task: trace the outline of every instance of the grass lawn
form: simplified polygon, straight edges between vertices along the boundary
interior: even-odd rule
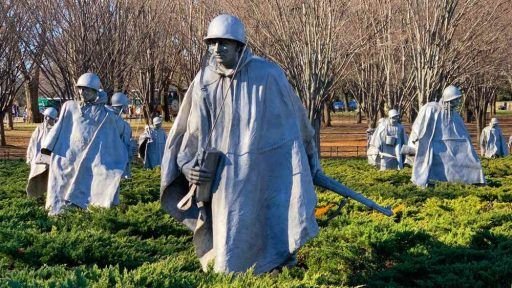
[[[318,191],[319,201],[317,215],[321,233],[298,252],[298,265],[277,275],[254,276],[250,272],[237,275],[224,275],[202,271],[193,251],[190,232],[163,212],[158,205],[160,170],[147,171],[136,165],[133,169],[133,179],[121,183],[121,205],[113,209],[71,210],[58,217],[48,217],[44,209],[44,201],[26,198],[24,190],[29,169],[23,161],[15,160],[0,161],[0,287],[264,287],[336,287],[368,285],[364,287],[512,287],[512,158],[483,161],[488,186],[480,187],[445,183],[422,191],[409,182],[411,170],[380,172],[366,164],[365,159],[337,160],[323,160],[325,172],[383,205],[392,205],[396,216],[386,217],[352,201],[342,209],[342,214],[328,221],[341,197],[322,190]]]

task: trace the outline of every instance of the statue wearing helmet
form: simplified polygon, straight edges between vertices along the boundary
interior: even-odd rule
[[[407,143],[407,137],[404,129],[400,122],[400,115],[397,110],[391,109],[388,113],[388,118],[383,120],[378,126],[371,138],[367,154],[369,158],[372,157],[371,159],[375,158],[375,166],[380,167],[380,170],[402,169],[404,164],[404,157],[401,153],[402,146]]]
[[[75,86],[77,87],[79,95],[79,101],[86,103],[91,103],[95,102],[101,89],[101,83],[99,78],[96,74],[92,73],[86,73],[81,75],[77,81]]]
[[[153,123],[153,126],[147,126],[145,130],[139,137],[139,157],[143,158],[144,167],[148,169],[152,169],[156,167],[161,165],[163,155],[166,141],[167,137],[165,132],[162,128],[162,118],[157,116],[152,119]]]
[[[457,109],[461,102],[462,94],[457,87],[450,85],[443,90],[441,101],[428,103],[421,108],[413,124],[407,148],[402,150],[415,151],[415,157],[411,182],[423,187],[433,184],[437,181],[452,182],[472,184],[484,184],[485,180],[480,161],[471,143],[470,136]]]
[[[487,158],[506,157],[509,153],[508,148],[506,145],[506,141],[504,137],[501,129],[499,126],[499,122],[497,118],[492,118],[489,125],[482,130],[480,137],[480,142],[481,156]]]
[[[93,73],[84,73],[77,81],[76,85],[80,97],[78,101],[71,100],[64,103],[61,110],[61,115],[58,121],[43,142],[41,152],[52,157],[49,162],[48,191],[46,201],[46,207],[51,215],[59,214],[69,205],[86,208],[90,205],[108,208],[119,203],[119,182],[127,164],[128,154],[121,138],[121,133],[116,116],[109,112],[105,106],[108,98],[106,92],[101,89],[101,83],[99,77]]]
[[[57,119],[58,113],[56,109],[50,106],[43,111],[43,123],[39,124],[33,132],[28,145],[26,157],[26,163],[30,165],[30,171],[26,188],[27,195],[30,197],[35,197],[37,198],[42,197],[46,194],[48,179],[48,164],[44,162],[44,156],[40,153],[42,143]]]
[[[130,164],[137,149],[135,139],[132,139],[132,130],[130,125],[127,121],[123,119],[122,114],[126,113],[128,106],[129,102],[128,98],[126,94],[122,92],[117,92],[112,95],[111,102],[111,106],[106,106],[109,111],[114,114],[117,122],[118,129],[120,132],[122,140],[126,148],[128,155],[129,160],[122,178],[128,179],[131,178],[131,166]]]
[[[296,251],[319,232],[315,217],[316,196],[313,181],[321,172],[314,140],[314,133],[301,102],[290,85],[282,69],[274,63],[253,55],[247,45],[244,24],[234,15],[223,14],[216,17],[210,22],[205,40],[210,56],[189,87],[168,138],[162,163],[161,202],[165,210],[194,231],[194,243],[197,254],[205,270],[211,261],[216,272],[244,272],[252,267],[257,275],[279,267],[294,264]]]

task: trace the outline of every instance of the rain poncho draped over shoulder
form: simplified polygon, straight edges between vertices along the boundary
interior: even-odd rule
[[[106,106],[109,112],[112,113],[117,122],[116,125],[118,128],[120,133],[121,139],[125,146],[125,148],[128,154],[128,160],[126,168],[123,176],[130,178],[131,176],[131,169],[130,164],[133,157],[133,152],[136,147],[131,147],[133,146],[132,139],[132,130],[130,125],[127,121],[123,119],[121,115],[120,115],[110,107]]]
[[[440,181],[466,183],[472,184],[481,183],[485,183],[485,180],[479,159],[471,143],[469,134],[460,115],[455,111],[451,111],[443,106],[442,102],[431,102],[421,107],[417,117],[413,124],[409,141],[409,146],[416,147],[416,156],[414,162],[412,177],[411,179],[416,185],[424,187],[432,181]]]
[[[43,196],[46,192],[47,188],[48,176],[48,166],[45,164],[36,163],[40,157],[40,152],[42,143],[47,135],[51,128],[46,121],[36,127],[32,134],[27,150],[27,157],[26,161],[30,166],[30,172],[26,189],[28,196],[35,197],[39,197]]]
[[[145,131],[139,136],[139,153],[141,158],[142,156],[144,163],[144,167],[151,169],[157,166],[160,166],[164,152],[165,145],[167,137],[166,136],[165,131],[161,128],[146,127]]]
[[[379,124],[371,138],[368,151],[368,156],[371,152],[377,155],[375,164],[382,170],[395,169],[403,169],[404,157],[401,153],[401,147],[407,143],[407,138],[403,126],[400,124],[393,125],[389,119],[385,119]]]
[[[204,269],[212,259],[215,271],[226,272],[245,271],[254,266],[255,273],[266,272],[283,263],[308,240],[319,232],[314,214],[316,199],[311,170],[307,155],[317,155],[313,139],[314,132],[309,123],[304,109],[288,82],[282,70],[277,66],[246,51],[221,111],[222,99],[228,88],[230,77],[216,71],[213,63],[205,68],[204,75],[200,72],[190,86],[167,141],[162,167],[161,200],[163,208],[194,231],[194,244]],[[211,146],[223,153],[213,184],[213,200],[206,204],[204,215],[196,204],[186,211],[177,210],[176,205],[187,192],[188,184],[180,169],[183,165],[192,165],[200,148],[204,147],[213,120],[218,114],[220,118],[212,133]],[[199,217],[206,222],[198,221]]]
[[[90,205],[98,206],[107,208],[117,204],[118,198],[117,192],[120,180],[128,162],[128,154],[120,136],[119,128],[114,114],[109,113],[103,104],[86,104],[82,106],[77,101],[67,101],[62,107],[61,116],[45,140],[43,147],[52,152],[50,165],[46,208],[50,210],[49,214],[59,214],[64,205],[69,203],[84,208]]]
[[[480,138],[480,145],[483,150],[483,156],[487,158],[499,157],[503,157],[508,155],[509,153],[507,145],[504,136],[503,136],[501,128],[497,127],[487,126],[482,131]]]

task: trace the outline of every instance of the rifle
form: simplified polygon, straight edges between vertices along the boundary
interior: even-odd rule
[[[315,185],[327,189],[336,193],[342,196],[353,199],[370,208],[376,210],[381,213],[387,216],[392,216],[393,214],[392,210],[388,207],[383,207],[378,204],[372,200],[365,197],[363,195],[353,191],[347,187],[337,181],[326,175],[322,172],[317,172],[314,177],[313,181]]]

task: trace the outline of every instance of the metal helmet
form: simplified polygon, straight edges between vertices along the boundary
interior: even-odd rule
[[[114,93],[111,99],[111,102],[113,107],[120,106],[128,106],[128,98],[125,93],[119,92],[115,92],[117,93]]]
[[[158,116],[156,117],[154,117],[153,120],[153,124],[156,125],[161,124],[162,122],[162,118]]]
[[[55,120],[56,118],[57,120],[58,114],[58,113],[56,109],[52,107],[48,107],[50,108],[46,108],[43,112],[43,115],[46,116],[47,116]]]
[[[453,85],[450,85],[443,90],[442,99],[443,102],[448,102],[458,98],[462,97],[462,93],[460,90],[460,89]]]
[[[246,45],[246,38],[244,25],[239,18],[232,15],[226,14],[221,14],[214,18],[210,23],[208,28],[207,35],[204,39],[204,41],[211,39],[216,39],[218,38],[234,40]]]
[[[400,115],[398,111],[394,109],[392,109],[388,111],[388,117],[390,118],[394,118],[392,117],[398,116]]]
[[[107,92],[101,89],[98,92],[98,96],[95,102],[95,103],[100,104],[106,104],[108,101],[108,97]]]
[[[77,81],[76,86],[79,87],[86,87],[96,90],[94,91],[99,91],[101,86],[101,82],[99,76],[94,73],[86,73],[81,75]]]

